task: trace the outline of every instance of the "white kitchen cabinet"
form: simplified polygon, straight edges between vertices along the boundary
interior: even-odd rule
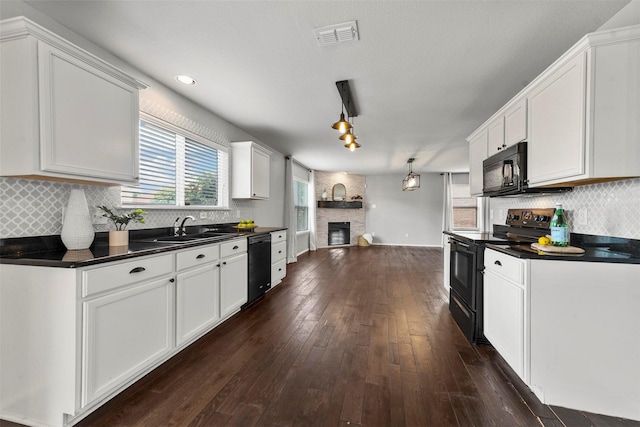
[[[483,161],[487,158],[488,136],[488,131],[486,127],[480,129],[469,137],[469,164],[470,170],[469,174],[470,196],[482,196],[483,190]]]
[[[589,34],[541,74],[531,85],[528,116],[529,128],[528,150],[529,162],[528,180],[531,186],[540,186],[570,183],[581,184],[635,176],[640,176],[640,146],[637,142],[640,138],[640,86],[637,79],[640,74],[640,25],[616,30]]]
[[[232,153],[232,198],[241,199],[269,199],[270,171],[270,158],[271,152],[263,147],[251,141],[237,142],[231,143]]]
[[[494,120],[494,121],[490,123],[487,129],[488,133],[488,144],[487,155],[489,156],[496,153],[501,150],[505,147],[505,120],[504,116],[501,115]]]
[[[231,241],[221,244],[220,277],[220,315],[223,319],[228,317],[239,310],[241,306],[248,301],[248,267],[247,242],[246,238]]]
[[[527,340],[528,334],[527,303],[526,260],[521,260],[486,248],[484,256],[485,263],[483,296],[484,302],[483,314],[484,330],[484,335],[515,372],[521,378],[527,383],[529,378],[527,353],[528,349]]]
[[[618,417],[640,420],[640,334],[638,330],[638,313],[640,309],[640,290],[638,279],[640,275],[640,265],[632,264],[568,261],[532,260],[530,280],[531,332],[531,366],[530,387],[542,403]]]
[[[182,251],[176,254],[177,267],[178,273],[176,277],[176,345],[181,346],[192,341],[206,332],[220,320],[220,278],[219,245],[210,245]]]
[[[0,163],[1,175],[78,182],[91,182],[107,184],[136,183],[138,179],[138,120],[139,116],[138,91],[146,86],[96,57],[59,37],[25,18],[20,17],[3,21],[1,26],[0,53],[0,85],[2,90],[0,148],[3,154]]]
[[[523,97],[520,99],[513,101],[505,107],[504,112],[505,127],[504,134],[504,148],[508,147],[527,140],[527,99]]]
[[[583,175],[585,168],[584,156],[585,128],[586,72],[586,53],[582,52],[558,69],[532,90],[529,96],[529,110],[530,140],[528,144],[528,178],[530,184],[534,184]]]
[[[171,351],[174,345],[173,313],[174,303],[173,278],[165,277],[160,279],[144,283],[83,302],[82,403],[83,407],[127,382],[131,377],[160,360]]]
[[[283,231],[271,232],[271,289],[277,285],[283,280],[286,275],[287,254],[286,253],[286,230],[281,230]]]

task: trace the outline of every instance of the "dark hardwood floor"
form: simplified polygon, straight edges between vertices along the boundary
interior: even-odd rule
[[[438,249],[371,246],[319,250],[299,257],[298,263],[288,265],[288,277],[256,304],[238,314],[116,397],[77,425],[85,426],[343,426],[640,426],[637,422],[542,405],[490,346],[475,346],[468,343],[450,316],[442,283],[442,251]]]

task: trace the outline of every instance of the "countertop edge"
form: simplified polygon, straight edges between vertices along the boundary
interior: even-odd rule
[[[222,243],[235,239],[268,234],[279,231],[287,230],[287,227],[257,227],[250,231],[233,233],[226,237],[220,238],[204,239],[186,243],[164,244],[162,246],[130,252],[77,261],[36,258],[32,254],[26,253],[22,256],[13,258],[11,254],[0,257],[0,265],[13,265],[64,268],[81,268],[106,263],[126,260],[144,256],[152,255],[197,247],[199,246]],[[95,247],[95,242],[90,249]]]

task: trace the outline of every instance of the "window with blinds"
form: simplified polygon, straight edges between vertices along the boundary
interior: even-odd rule
[[[226,189],[227,153],[210,145],[217,145],[213,141],[208,144],[201,138],[192,135],[186,136],[187,132],[174,127],[168,124],[152,123],[148,120],[141,120],[139,137],[140,155],[140,183],[134,187],[121,187],[121,201],[123,205],[170,207],[198,206],[205,207],[228,207],[227,199],[221,190]]]

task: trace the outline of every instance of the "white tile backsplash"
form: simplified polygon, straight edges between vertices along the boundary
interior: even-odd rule
[[[83,189],[91,212],[95,211],[97,205],[118,206],[120,202],[120,187],[108,187],[12,178],[0,178],[0,238],[19,237],[60,234],[62,226],[62,211],[68,200],[71,188]],[[130,223],[127,229],[150,228],[172,226],[177,217],[183,218],[190,215],[197,219],[195,224],[233,222],[253,217],[253,207],[251,202],[230,199],[230,210],[160,209],[148,209],[144,224]],[[95,231],[105,231],[109,229],[108,225],[94,225]],[[200,219],[200,212],[206,212],[206,219]],[[131,209],[115,209],[120,212],[127,212]]]
[[[640,178],[636,178],[596,184],[574,187],[573,192],[533,197],[507,198],[490,198],[490,208],[493,212],[492,224],[504,224],[508,208],[541,208],[554,207],[556,203],[562,203],[563,207],[567,212],[567,217],[571,231],[576,233],[600,235],[640,239]]]

